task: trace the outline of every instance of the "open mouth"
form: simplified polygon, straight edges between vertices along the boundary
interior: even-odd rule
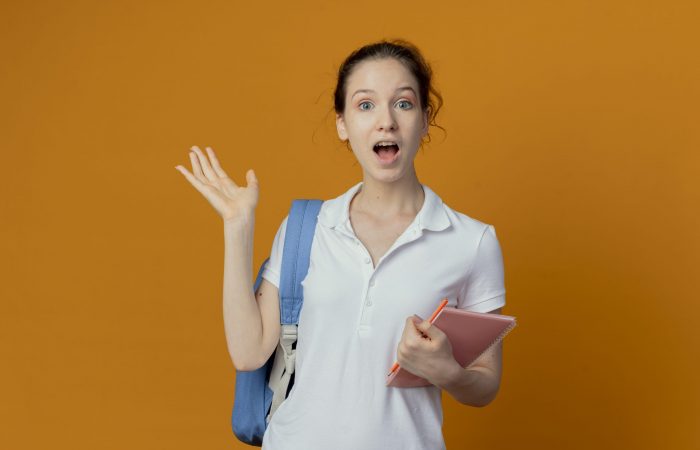
[[[376,144],[373,149],[379,160],[383,164],[389,164],[394,162],[397,158],[398,154],[400,150],[397,144],[383,145],[385,144]]]

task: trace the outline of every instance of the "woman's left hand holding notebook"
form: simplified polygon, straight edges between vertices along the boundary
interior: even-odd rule
[[[397,351],[397,363],[404,369],[435,384],[434,380],[444,373],[449,373],[450,367],[458,364],[453,355],[452,347],[446,334],[437,327],[432,325],[431,320],[425,320],[415,315],[406,319],[404,330]]]

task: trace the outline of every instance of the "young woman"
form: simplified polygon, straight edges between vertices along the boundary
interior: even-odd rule
[[[501,345],[495,346],[466,370],[456,362],[445,334],[424,319],[447,297],[449,306],[480,312],[500,312],[505,303],[503,260],[494,227],[451,209],[430,188],[418,180],[413,161],[442,102],[431,83],[431,70],[416,47],[405,41],[380,41],[355,50],[340,66],[334,98],[338,136],[348,143],[362,169],[363,179],[344,193],[323,203],[315,232],[308,273],[303,282],[304,302],[299,321],[294,386],[273,416],[264,435],[263,448],[270,450],[307,449],[443,449],[441,388],[465,405],[483,406],[491,402],[498,390],[501,376]],[[278,289],[287,216],[278,229],[259,291],[252,293],[252,243],[259,184],[252,169],[246,173],[247,187],[238,186],[225,174],[212,149],[207,148],[208,158],[195,146],[190,154],[193,174],[178,165],[177,169],[207,198],[223,218],[225,237],[224,308],[225,329],[230,354],[237,370],[252,370],[262,366],[277,347],[280,329]],[[385,387],[386,376],[395,359],[404,368],[432,382],[434,386],[415,388]]]

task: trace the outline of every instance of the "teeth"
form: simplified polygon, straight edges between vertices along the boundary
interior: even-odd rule
[[[374,146],[384,146],[397,145],[395,142],[389,141],[383,141],[378,143]]]

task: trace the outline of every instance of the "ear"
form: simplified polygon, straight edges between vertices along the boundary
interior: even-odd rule
[[[336,114],[336,126],[339,138],[343,141],[347,140],[349,138],[348,137],[343,116],[337,113]]]

